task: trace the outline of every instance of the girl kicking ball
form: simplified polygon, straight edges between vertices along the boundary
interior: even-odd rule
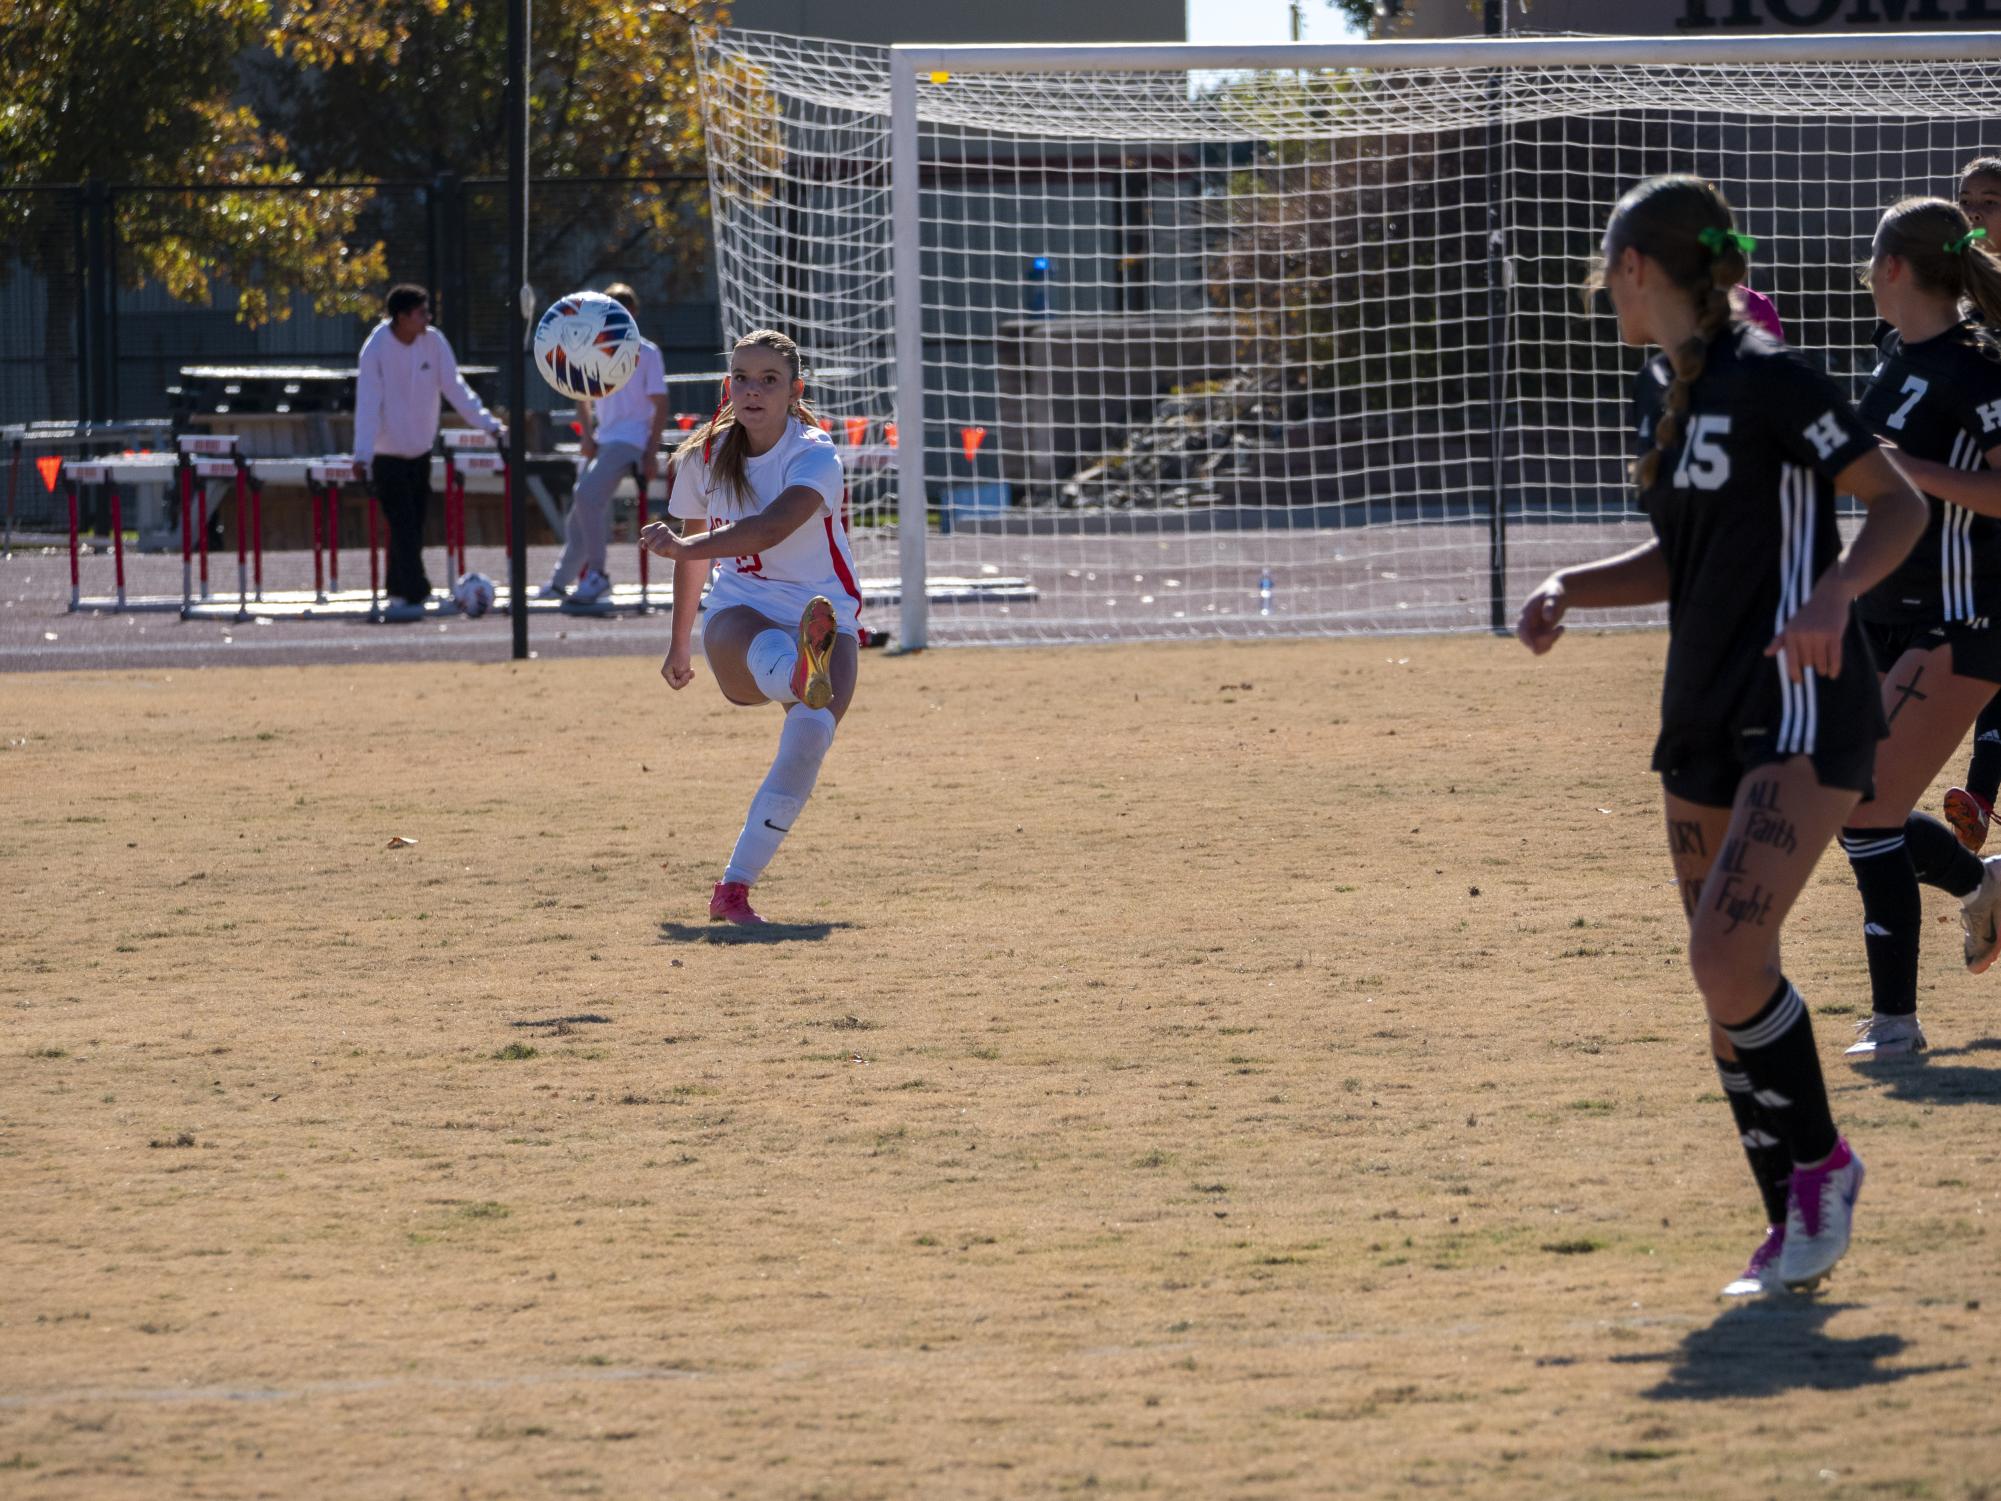
[[[703,630],[704,655],[726,699],[737,705],[777,704],[784,714],[776,752],[710,900],[711,919],[747,926],[762,924],[748,896],[809,799],[837,727],[852,702],[857,680],[859,595],[843,517],[844,478],[837,452],[806,406],[798,346],[782,333],[762,329],[744,335],[732,349],[724,401],[712,419],[683,442],[672,462],[668,512],[686,524],[678,537],[666,521],[650,523],[641,534],[647,550],[675,562],[670,646],[661,674],[675,691],[692,683],[691,636],[705,583],[714,569]]]

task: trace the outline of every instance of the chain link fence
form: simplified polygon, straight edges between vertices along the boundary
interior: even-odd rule
[[[434,181],[325,185],[104,185],[0,187],[0,423],[173,417],[181,372],[190,366],[352,366],[360,344],[379,313],[373,299],[363,312],[321,312],[309,288],[263,265],[249,277],[276,316],[258,323],[242,318],[243,294],[211,268],[207,296],[146,276],[135,241],[162,226],[195,219],[200,199],[220,192],[298,194],[346,191],[363,195],[350,243],[357,252],[381,244],[388,282],[415,281],[432,290],[436,321],[465,365],[494,365],[503,359],[512,294],[505,277],[505,182],[445,176]],[[582,286],[627,281],[641,296],[643,329],[660,345],[670,370],[715,369],[721,335],[701,173],[665,177],[543,180],[531,184],[530,282],[542,300]]]

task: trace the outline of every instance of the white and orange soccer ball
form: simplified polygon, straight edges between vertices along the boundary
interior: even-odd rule
[[[636,369],[641,347],[640,335],[633,316],[617,301],[598,292],[582,291],[559,298],[544,312],[534,331],[533,352],[535,366],[554,389],[571,400],[593,400],[609,396],[628,381]]]

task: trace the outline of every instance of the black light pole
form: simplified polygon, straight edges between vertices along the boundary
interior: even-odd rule
[[[527,286],[529,50],[530,0],[508,0],[507,73],[509,241],[508,276],[513,293],[508,325],[506,382],[509,410],[506,462],[510,479],[508,498],[511,543],[509,565],[513,659],[528,657],[528,580],[525,533],[527,341],[533,298]]]
[[[1509,185],[1506,179],[1498,70],[1490,70],[1487,85],[1489,122],[1485,131],[1488,205],[1488,295],[1487,299],[1490,538],[1490,627],[1497,634],[1509,634],[1507,578],[1508,571],[1507,504],[1505,450],[1507,271],[1503,199]],[[1504,0],[1483,0],[1484,34],[1495,39],[1505,35]]]

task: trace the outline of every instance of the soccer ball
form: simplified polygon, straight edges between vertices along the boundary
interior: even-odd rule
[[[493,604],[495,599],[495,588],[493,582],[480,572],[468,572],[459,579],[453,589],[453,597],[461,610],[468,618],[482,616]]]
[[[600,293],[584,291],[561,297],[547,309],[536,326],[533,341],[534,364],[553,388],[571,400],[598,399],[614,393],[635,373],[640,351],[640,335],[632,315],[617,301]]]

